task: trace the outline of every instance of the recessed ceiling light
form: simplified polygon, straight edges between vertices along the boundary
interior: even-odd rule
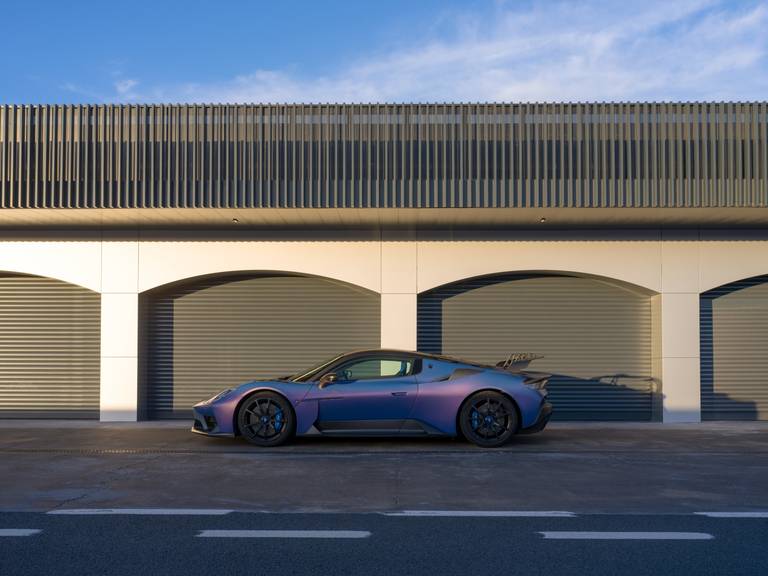
[[[539,222],[542,223],[546,223],[547,220],[546,217],[541,217],[543,218],[540,218]]]
[[[232,221],[233,224],[237,224],[239,223],[239,219],[235,218],[233,218]]]

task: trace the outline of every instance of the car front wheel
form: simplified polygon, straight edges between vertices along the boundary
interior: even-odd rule
[[[259,446],[270,447],[281,445],[291,438],[293,434],[295,423],[292,409],[287,400],[278,394],[271,392],[258,392],[245,399],[238,412],[238,428],[243,437],[250,442]]]
[[[483,391],[472,395],[462,406],[459,417],[459,423],[461,431],[467,440],[481,447],[498,447],[506,444],[516,432],[518,427],[518,418],[514,404],[508,397],[500,393],[492,391]]]

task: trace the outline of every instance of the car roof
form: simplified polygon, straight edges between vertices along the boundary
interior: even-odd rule
[[[432,353],[406,350],[383,348],[377,349],[363,349],[350,352],[342,357],[346,359],[355,356],[362,356],[370,354],[374,354],[399,355],[457,363],[466,364],[483,367],[495,367],[491,365],[475,361],[463,359],[451,356]]]

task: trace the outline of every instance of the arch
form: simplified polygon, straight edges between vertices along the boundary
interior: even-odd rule
[[[31,275],[59,280],[97,292],[101,291],[102,261],[102,249],[100,238],[87,240],[25,239],[14,238],[2,241],[0,252],[0,270],[15,273]]]
[[[716,279],[701,285],[700,292],[702,296],[706,294],[711,296],[715,294],[722,295],[733,292],[752,285],[756,283],[761,283],[768,280],[768,270],[765,270],[763,266],[756,265],[753,270],[748,273],[738,272],[727,273]]]
[[[607,276],[564,269],[560,270],[544,269],[512,269],[458,278],[454,280],[418,291],[420,295],[454,285],[477,280],[489,280],[513,275],[528,276],[536,276],[569,277],[590,279],[639,294],[650,296],[656,296],[659,292],[647,286]]]
[[[223,274],[263,271],[319,277],[340,281],[381,293],[380,246],[374,242],[350,241],[333,241],[317,242],[311,241],[283,242],[279,241],[198,243],[194,242],[159,242],[147,241],[140,244],[139,292],[144,292],[158,287],[193,278]]]
[[[78,270],[68,270],[65,268],[61,268],[52,269],[48,266],[41,266],[36,262],[32,261],[27,264],[19,263],[12,266],[5,264],[0,266],[0,275],[6,274],[51,279],[66,284],[79,287],[96,293],[100,293],[100,280],[95,276],[92,278],[87,278]]]
[[[140,294],[147,295],[177,288],[189,287],[205,283],[225,283],[247,278],[279,276],[290,277],[319,279],[363,293],[379,295],[379,292],[358,284],[340,280],[334,277],[297,272],[290,270],[265,270],[239,269],[208,273],[182,278],[143,290]]]
[[[620,237],[599,239],[591,238],[548,237],[537,240],[526,237],[501,241],[461,240],[463,239],[419,242],[418,251],[418,291],[422,292],[468,278],[507,273],[542,273],[580,275],[606,278],[639,286],[655,292],[661,292],[661,248],[658,237],[650,235],[647,241],[630,241]]]

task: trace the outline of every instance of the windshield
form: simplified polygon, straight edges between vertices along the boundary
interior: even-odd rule
[[[341,354],[310,369],[290,376],[285,379],[296,382],[302,382],[311,381],[316,375],[320,373],[329,366],[345,356],[345,354]]]

